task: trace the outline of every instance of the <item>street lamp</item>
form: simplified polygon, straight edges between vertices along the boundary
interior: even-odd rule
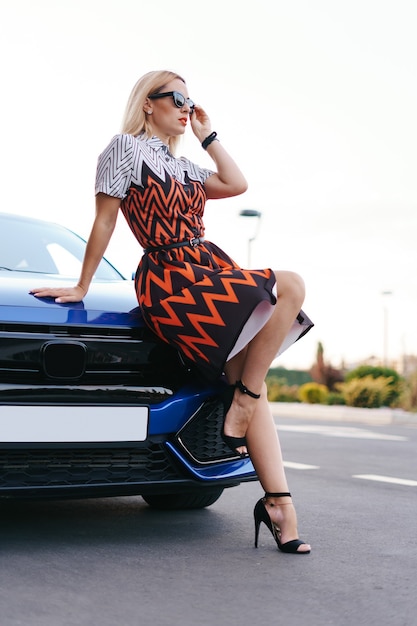
[[[252,209],[243,209],[239,212],[239,216],[244,217],[257,218],[257,226],[254,235],[248,239],[247,263],[247,267],[250,268],[251,262],[251,247],[252,243],[256,238],[258,234],[260,225],[260,221],[262,214],[260,211]]]

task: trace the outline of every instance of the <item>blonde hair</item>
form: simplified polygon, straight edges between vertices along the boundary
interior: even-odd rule
[[[132,90],[127,103],[122,123],[121,133],[131,134],[135,136],[144,132],[148,137],[152,137],[152,131],[143,107],[146,99],[151,94],[163,91],[166,84],[175,79],[180,79],[185,85],[185,80],[179,75],[174,72],[165,70],[158,70],[149,72],[139,79]],[[171,137],[169,140],[169,148],[172,153],[175,153],[175,149],[179,143],[180,137]]]

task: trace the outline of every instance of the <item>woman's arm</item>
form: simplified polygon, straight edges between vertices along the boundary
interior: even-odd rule
[[[217,199],[230,197],[238,195],[246,191],[247,187],[247,182],[238,166],[219,141],[213,140],[207,148],[207,152],[216,164],[216,172],[205,181],[204,185],[208,198]],[[208,116],[202,108],[196,105],[195,110],[191,117],[191,124],[194,133],[201,143],[211,134],[211,124]]]
[[[67,288],[35,288],[29,292],[38,297],[53,297],[57,303],[73,302],[77,302],[82,300],[88,291],[91,281],[98,266],[103,257],[115,227],[117,218],[118,210],[120,206],[120,199],[102,193],[96,195],[96,215],[90,235],[87,244],[80,276],[78,283],[75,287]]]
[[[215,199],[225,198],[235,196],[244,193],[247,189],[247,182],[240,169],[219,141],[215,140],[208,146],[207,151],[215,163],[217,172],[207,178],[204,185],[208,198]]]

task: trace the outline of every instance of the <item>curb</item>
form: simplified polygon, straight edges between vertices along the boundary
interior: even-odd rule
[[[336,421],[345,422],[355,422],[381,425],[392,424],[417,426],[417,414],[404,411],[401,409],[393,409],[385,407],[376,409],[372,409],[341,406],[332,406],[315,404],[297,403],[271,402],[270,404],[272,411],[274,417],[285,418],[292,418]]]

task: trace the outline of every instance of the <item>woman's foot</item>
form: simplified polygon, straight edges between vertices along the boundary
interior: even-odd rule
[[[295,540],[299,540],[297,528],[297,518],[295,509],[290,496],[276,498],[268,496],[263,499],[265,508],[274,527],[278,539],[281,545],[281,550],[286,551],[285,545]],[[287,551],[301,553],[308,553],[312,550],[309,544],[301,542],[294,551],[293,549]],[[293,546],[288,546],[288,548],[293,548]]]
[[[260,396],[251,392],[239,380],[235,385],[234,393],[231,404],[227,411],[224,422],[222,434],[224,440],[231,448],[243,456],[248,454],[245,437],[248,426],[256,407],[255,402]]]

